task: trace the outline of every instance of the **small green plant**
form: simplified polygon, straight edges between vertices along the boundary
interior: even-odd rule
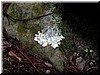
[[[92,53],[93,52],[92,48],[91,50],[87,49],[85,49],[85,52],[89,52]]]
[[[88,49],[85,49],[85,52],[88,52]]]
[[[93,50],[90,50],[90,52],[93,52]]]

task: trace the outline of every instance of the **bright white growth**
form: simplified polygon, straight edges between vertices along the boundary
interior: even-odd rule
[[[44,26],[43,30],[39,31],[38,30],[38,34],[35,34],[34,40],[38,42],[38,43],[44,47],[47,47],[45,46],[50,45],[54,48],[59,47],[58,45],[62,44],[61,43],[60,41],[65,38],[61,35],[59,28],[58,30],[58,26],[61,22],[59,21],[61,21],[61,17],[60,17],[55,14],[52,14],[54,15],[50,15],[45,17],[43,17],[42,21],[43,19],[43,28]]]

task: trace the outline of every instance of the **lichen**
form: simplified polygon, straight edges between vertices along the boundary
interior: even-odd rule
[[[60,18],[58,14],[58,16],[55,14],[47,16],[42,19],[43,23],[42,27],[43,25],[44,28],[40,31],[42,32],[38,31],[38,34],[35,34],[34,40],[38,42],[38,43],[44,47],[48,45],[50,45],[54,48],[59,47],[58,45],[62,44],[61,43],[60,41],[65,38],[61,35],[59,28],[58,30],[58,26],[61,22],[61,16]]]

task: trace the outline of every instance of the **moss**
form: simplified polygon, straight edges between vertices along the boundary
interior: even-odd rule
[[[18,5],[15,3],[11,3],[11,4],[8,10],[8,14],[14,18],[18,18],[19,16],[19,11],[18,13],[19,9],[16,9],[19,7],[15,7]]]
[[[36,15],[33,16],[36,16],[34,17],[39,16],[41,15],[45,12],[43,11],[48,9],[47,4],[43,3],[34,3],[32,6],[32,12],[33,10]],[[38,7],[37,8],[37,6],[38,6]]]
[[[63,22],[63,23],[59,25],[59,29],[61,30],[61,34],[66,38],[62,41],[61,47],[60,45],[60,49],[64,51],[65,52],[64,50],[66,50],[70,53],[72,53],[76,50],[75,49],[73,45],[73,42],[70,29],[69,28],[66,22]]]
[[[21,33],[21,35],[26,34],[27,30],[27,22],[22,22],[19,26],[18,24],[17,31],[20,35]]]

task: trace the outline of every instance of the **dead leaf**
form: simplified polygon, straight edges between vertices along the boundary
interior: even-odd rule
[[[82,57],[78,57],[77,59],[76,57],[76,65],[77,65],[82,61]]]
[[[52,67],[52,64],[45,62],[45,65],[49,66],[47,67]]]
[[[83,61],[82,62],[78,64],[78,69],[82,71],[84,68],[86,60],[85,62],[85,60]]]
[[[46,70],[46,74],[49,74],[50,72],[50,70]]]

